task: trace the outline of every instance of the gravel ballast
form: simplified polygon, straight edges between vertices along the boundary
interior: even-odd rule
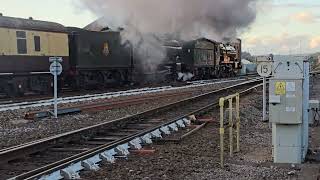
[[[219,115],[217,111],[210,112],[216,122],[210,124],[196,133],[181,142],[177,144],[168,142],[164,143],[156,143],[147,148],[155,149],[155,153],[146,155],[132,154],[126,159],[118,159],[115,164],[104,164],[98,172],[82,172],[82,179],[102,179],[114,180],[123,179],[153,179],[182,179],[189,180],[198,179],[202,180],[207,179],[237,179],[241,180],[256,179],[315,179],[320,178],[320,164],[316,162],[307,162],[301,165],[277,165],[272,162],[272,133],[269,123],[262,122],[262,91],[252,92],[249,96],[241,97],[241,152],[235,154],[233,158],[229,157],[226,145],[225,157],[226,167],[220,168],[219,137],[219,129],[218,121]],[[319,127],[311,127],[310,146],[314,149],[320,149]],[[320,77],[312,90],[311,97],[320,99]],[[228,139],[228,130],[224,138]]]
[[[195,88],[185,89],[177,91],[178,90],[167,92],[167,91],[151,94],[152,95],[181,92],[181,93],[192,92],[188,95],[183,95],[166,98],[161,98],[146,102],[141,104],[124,107],[101,112],[91,113],[85,113],[62,116],[57,120],[49,119],[45,119],[33,121],[23,120],[24,116],[26,112],[30,111],[45,110],[51,108],[47,106],[45,107],[32,108],[10,111],[0,112],[0,148],[4,148],[48,137],[78,129],[98,124],[102,122],[110,121],[116,119],[123,117],[128,116],[158,107],[190,97],[214,90],[240,83],[241,82],[234,82],[230,83],[215,84],[208,86],[203,86]],[[69,107],[73,105],[86,104],[82,102],[80,103],[64,104],[59,107]],[[117,97],[112,100],[123,100],[129,97]],[[97,100],[90,102],[85,102],[87,103],[98,103],[104,100]],[[145,97],[142,95],[138,95],[137,97]]]

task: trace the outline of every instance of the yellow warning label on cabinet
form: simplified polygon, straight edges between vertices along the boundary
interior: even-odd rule
[[[275,85],[275,94],[278,95],[285,95],[286,93],[286,82],[276,82]]]

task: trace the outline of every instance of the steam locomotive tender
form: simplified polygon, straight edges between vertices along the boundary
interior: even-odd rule
[[[68,72],[68,78],[67,82],[75,89],[81,88],[82,89],[89,87],[98,87],[112,85],[120,85],[131,81],[133,70],[133,59],[131,55],[131,48],[130,44],[123,45],[121,41],[120,31],[109,31],[101,32],[89,31],[77,28],[68,28],[69,36],[70,58],[69,66],[71,67]]]

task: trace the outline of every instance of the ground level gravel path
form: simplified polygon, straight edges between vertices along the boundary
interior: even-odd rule
[[[176,90],[168,92],[153,93],[152,95],[159,95],[167,93],[173,93],[180,92],[185,94],[179,96],[157,99],[136,105],[132,105],[121,108],[117,108],[101,112],[91,113],[85,113],[62,116],[57,120],[49,119],[45,119],[32,121],[24,120],[23,118],[25,113],[29,111],[42,110],[50,108],[49,106],[44,107],[1,112],[0,113],[0,149],[36,140],[71,131],[109,121],[123,117],[128,116],[168,104],[190,97],[214,90],[240,83],[241,82],[232,82],[230,83],[212,84],[212,85],[197,87],[188,89]],[[82,103],[64,104],[63,107],[66,107],[77,104],[94,103],[92,102],[80,102]],[[129,97],[117,97],[113,100],[123,100]],[[138,95],[134,97],[145,97],[142,95]],[[96,102],[100,102],[104,100],[97,100]]]
[[[226,168],[220,168],[219,161],[219,144],[218,123],[212,123],[187,139],[179,143],[156,143],[147,148],[154,148],[156,153],[148,155],[140,155],[134,154],[130,155],[128,159],[120,159],[114,164],[104,164],[99,172],[86,172],[82,173],[82,178],[90,180],[94,179],[101,180],[105,179],[109,180],[130,179],[150,179],[154,180],[161,179],[185,179],[183,180],[204,179],[235,179],[239,180],[256,179],[312,179],[317,180],[317,176],[320,175],[320,165],[313,162],[307,162],[301,166],[279,165],[272,164],[271,130],[269,124],[261,122],[262,116],[262,91],[257,91],[241,99],[241,118],[242,122],[241,131],[241,152],[236,154],[232,159],[226,154]],[[320,150],[319,130],[318,126],[311,129],[310,143],[312,148]],[[320,77],[312,92],[312,98],[320,98]],[[217,121],[218,116],[218,112],[211,112],[211,116]]]

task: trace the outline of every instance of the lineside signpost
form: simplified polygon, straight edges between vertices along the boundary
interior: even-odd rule
[[[262,61],[261,59],[260,62],[257,58],[257,60],[259,63],[257,67],[257,72],[262,78],[263,76],[263,119],[262,119],[264,122],[267,121],[266,108],[267,104],[266,103],[266,78],[270,76],[272,73],[272,61],[269,61],[272,59],[264,57]]]
[[[257,71],[259,75],[263,77],[267,77],[271,75],[272,71],[272,66],[271,62],[260,62],[257,67]]]
[[[50,68],[50,72],[54,77],[54,118],[57,118],[58,116],[58,107],[57,109],[58,101],[57,102],[58,94],[58,77],[62,72],[63,69],[61,64],[63,60],[62,57],[50,57],[49,60],[50,64],[51,62]]]

